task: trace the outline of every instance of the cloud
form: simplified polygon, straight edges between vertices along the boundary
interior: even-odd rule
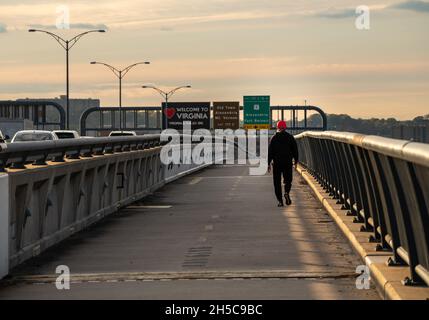
[[[429,2],[422,1],[416,0],[410,0],[412,1],[407,1],[391,5],[389,8],[404,10],[414,11],[415,12],[424,12],[429,13]]]
[[[314,16],[322,18],[335,19],[341,19],[355,17],[356,15],[356,9],[355,9],[350,8],[338,10],[333,8],[328,10],[315,13]]]
[[[95,24],[81,23],[77,23],[75,24],[70,24],[70,28],[73,29],[103,29],[107,30],[108,28],[108,26],[104,24]]]
[[[167,26],[163,26],[158,30],[165,32],[169,32],[174,31],[174,28],[172,27]]]
[[[89,30],[96,29],[103,29],[107,30],[108,28],[108,26],[104,24],[99,24],[81,23],[74,23],[70,24],[70,29],[91,29]],[[31,28],[46,29],[51,30],[56,29],[58,28],[54,25],[34,24],[28,26]]]
[[[7,26],[5,24],[1,23],[0,24],[0,33],[4,33],[7,32]]]

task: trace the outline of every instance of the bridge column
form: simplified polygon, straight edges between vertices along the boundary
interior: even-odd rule
[[[7,275],[9,271],[9,178],[7,174],[0,173],[0,279]]]

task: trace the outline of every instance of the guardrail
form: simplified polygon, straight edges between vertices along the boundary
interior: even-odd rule
[[[161,126],[162,111],[160,106],[156,107],[152,106],[142,107],[97,107],[88,109],[82,113],[80,120],[81,136],[92,135],[103,132],[108,132],[118,130],[128,130],[132,131],[154,133],[154,131],[162,131]],[[288,122],[288,130],[293,133],[314,130],[312,131],[327,130],[327,116],[323,110],[319,107],[305,105],[307,106],[270,106],[270,117],[271,129],[275,129],[275,123],[279,120],[284,120]],[[319,114],[320,118],[319,120],[320,124],[309,123],[311,122],[308,116],[311,114]],[[243,106],[240,106],[240,118],[243,118]],[[122,125],[120,125],[118,119],[122,119]],[[122,117],[118,114],[122,112]],[[213,123],[211,127],[214,130]]]
[[[389,265],[409,265],[410,275],[402,282],[407,285],[423,283],[429,286],[429,145],[385,138],[349,133],[327,132],[307,132],[296,136],[300,153],[300,161],[307,171],[315,177],[327,192],[348,210],[350,215],[355,215],[355,222],[365,223],[361,231],[371,232],[370,242],[377,242],[377,250],[392,250],[392,256],[389,260]]]
[[[33,121],[35,129],[57,128],[63,130],[65,129],[66,114],[62,106],[56,102],[41,100],[18,100],[14,101],[0,101],[0,118],[15,119],[28,119]]]
[[[80,139],[25,143],[3,145],[0,151],[0,214],[0,278],[7,274],[10,269],[28,259],[39,254],[46,249],[123,207],[140,199],[171,181],[207,166],[207,162],[200,164],[189,163],[185,164],[162,164],[160,154],[164,142],[160,142],[160,135],[144,135],[146,136]],[[195,145],[187,143],[185,147],[193,149]]]
[[[288,131],[294,133],[306,131],[326,131],[328,123],[327,116],[324,111],[320,108],[316,106],[307,106],[271,106],[270,110],[271,112],[271,124],[274,118],[273,115],[277,113],[277,120],[283,120],[288,122]],[[320,126],[308,126],[308,113],[313,112],[319,114],[320,118]],[[289,112],[292,114],[288,120],[287,113]],[[298,119],[298,115],[300,115],[300,122]],[[271,129],[275,129],[275,126]]]
[[[71,159],[79,159],[79,157],[90,157],[98,155],[109,154],[117,152],[141,150],[161,145],[160,139],[160,135],[143,135],[145,136],[127,137],[113,137],[72,139],[56,140],[40,142],[24,142],[7,144],[0,148],[0,172],[4,172],[6,167],[10,167],[13,169],[22,169],[26,163],[33,163],[36,165],[46,165],[46,161],[50,160],[54,162],[64,162],[66,158]]]

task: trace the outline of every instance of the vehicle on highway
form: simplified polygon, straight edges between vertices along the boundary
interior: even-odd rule
[[[71,130],[54,130],[53,133],[55,133],[60,140],[65,139],[79,139],[80,137],[80,136],[77,131]]]
[[[38,130],[24,130],[22,131],[18,131],[14,136],[11,141],[11,143],[27,142],[42,141],[47,141],[58,140],[58,136],[54,133],[50,131]]]
[[[110,131],[109,137],[124,136],[137,136],[136,132],[134,131],[112,131],[111,133]]]

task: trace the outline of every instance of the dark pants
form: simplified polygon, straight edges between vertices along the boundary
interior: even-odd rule
[[[282,186],[281,181],[283,175],[283,182],[285,190],[285,193],[289,193],[291,189],[293,177],[292,170],[292,161],[283,161],[278,163],[274,162],[273,165],[273,177],[275,192],[277,198],[279,202],[283,202]]]

